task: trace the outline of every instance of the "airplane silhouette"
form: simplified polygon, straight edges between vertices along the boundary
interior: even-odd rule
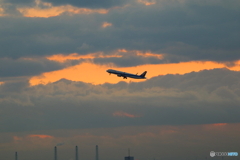
[[[123,79],[127,79],[127,77],[137,79],[146,79],[145,74],[146,76],[147,71],[144,71],[141,75],[133,74],[125,72],[115,70],[111,69],[107,69],[109,70],[105,70],[110,74],[115,74],[119,77],[123,77]]]

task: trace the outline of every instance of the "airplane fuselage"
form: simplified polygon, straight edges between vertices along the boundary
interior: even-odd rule
[[[137,79],[146,79],[145,75],[146,75],[147,72],[145,71],[143,74],[139,75],[129,73],[115,70],[111,69],[108,69],[107,72],[111,74],[115,74],[119,77],[124,77],[122,78],[127,79],[127,77]]]

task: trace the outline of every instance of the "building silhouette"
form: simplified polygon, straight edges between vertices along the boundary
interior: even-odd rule
[[[134,157],[131,157],[130,154],[130,149],[128,149],[128,156],[123,159],[126,160],[134,160]]]

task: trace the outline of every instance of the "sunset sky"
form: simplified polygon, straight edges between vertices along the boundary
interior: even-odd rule
[[[95,146],[99,145],[99,160],[123,160],[128,154],[128,148],[131,148],[131,154],[137,160],[184,160],[221,159],[222,157],[210,158],[210,151],[221,152],[240,152],[240,20],[240,0],[81,0],[0,0],[0,136],[0,160],[13,160],[17,150],[20,160],[52,160],[54,146],[58,146],[59,160],[75,160],[74,148],[77,144],[79,148],[80,160],[95,160]],[[111,69],[137,74],[147,71],[146,80],[124,79],[113,74],[109,75],[106,70]],[[239,157],[224,157],[224,159],[239,159]]]

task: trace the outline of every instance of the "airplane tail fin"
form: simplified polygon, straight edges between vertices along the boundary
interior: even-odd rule
[[[145,71],[139,76],[144,77],[145,77],[145,76],[147,72],[148,71]]]

